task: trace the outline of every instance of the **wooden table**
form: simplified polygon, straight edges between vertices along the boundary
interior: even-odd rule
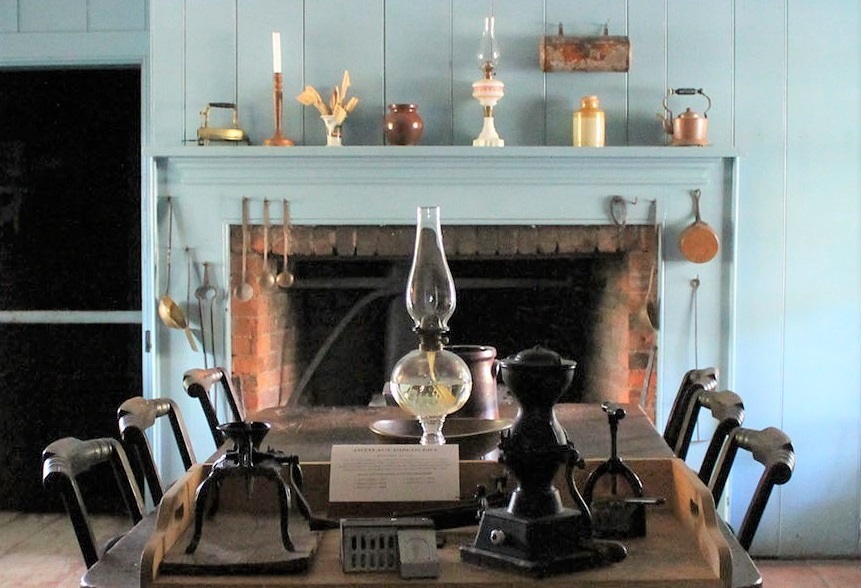
[[[534,584],[535,579],[461,563],[456,545],[469,541],[471,530],[450,536],[447,547],[440,549],[441,575],[437,580],[401,580],[396,573],[341,573],[338,553],[339,531],[324,532],[310,572],[304,575],[266,576],[158,576],[152,586],[280,586],[399,585],[459,588],[483,585],[526,586]],[[632,586],[680,586],[692,588],[722,585],[707,564],[689,564],[685,549],[696,551],[695,541],[685,541],[668,510],[650,518],[650,537],[631,541],[629,558],[613,566],[540,580],[547,586],[569,586],[576,579],[577,585],[599,587]],[[272,430],[263,443],[300,456],[303,462],[327,462],[332,444],[375,443],[383,441],[367,428],[373,420],[403,416],[396,408],[308,408],[289,411],[281,407],[258,412],[249,418],[271,422]],[[676,460],[648,419],[636,406],[629,406],[619,429],[619,454],[640,473],[649,493],[672,493],[673,480],[684,479],[687,489],[674,499],[678,512],[696,511],[714,519],[714,511],[707,490],[682,462]],[[141,557],[157,526],[177,513],[151,513],[82,577],[82,587],[141,586]],[[610,455],[609,435],[606,416],[597,405],[567,404],[557,406],[557,415],[575,446],[592,466]],[[761,576],[752,561],[722,522],[718,520],[708,535],[724,556],[720,564],[731,569],[733,588],[761,586]],[[501,466],[492,461],[462,463],[462,471],[486,473]],[[203,475],[200,467],[178,480],[176,486],[187,485],[190,494]],[[310,479],[327,472],[328,464],[305,465],[307,488]],[[513,416],[513,407],[502,407],[502,416]],[[152,562],[145,555],[143,569]],[[462,475],[462,487],[471,483]],[[188,511],[188,502],[176,511]],[[312,503],[321,499],[308,496]]]
[[[296,408],[277,407],[262,410],[247,416],[248,420],[267,421],[273,426],[263,443],[299,456],[302,461],[330,461],[331,446],[338,444],[366,444],[381,443],[386,441],[370,430],[369,425],[376,420],[406,418],[405,413],[397,407],[308,407]],[[609,421],[599,404],[564,403],[556,406],[555,414],[583,459],[597,458],[606,459],[610,453]],[[618,443],[620,456],[659,458],[674,456],[643,411],[637,405],[624,405],[627,415],[619,424]],[[501,404],[499,417],[513,419],[516,414],[516,405]],[[484,449],[464,453],[462,446],[460,458],[464,460],[482,458]],[[491,446],[497,442],[491,438]]]

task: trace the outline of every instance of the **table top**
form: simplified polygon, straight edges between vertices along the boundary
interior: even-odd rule
[[[301,461],[329,461],[332,444],[369,444],[383,443],[387,440],[370,430],[371,423],[384,419],[408,419],[407,415],[399,407],[273,407],[247,415],[248,420],[265,421],[273,426],[263,443],[298,456]],[[610,436],[607,416],[599,404],[563,403],[555,406],[556,417],[583,459],[610,457]],[[619,405],[626,409],[626,417],[619,423],[618,444],[620,456],[663,458],[674,455],[644,412],[637,405]],[[467,452],[461,444],[461,460],[480,459],[486,454],[487,444],[467,443]],[[516,415],[517,406],[503,403],[499,410],[501,418],[513,419]],[[496,440],[490,437],[491,449]]]
[[[298,455],[303,462],[328,461],[332,444],[380,443],[387,441],[371,431],[368,425],[378,419],[404,417],[397,407],[321,407],[290,409],[280,407],[259,411],[249,416],[249,420],[262,420],[270,423],[272,428],[264,443],[274,448]],[[141,586],[140,561],[143,550],[155,527],[156,511],[149,514],[84,575],[81,585],[91,587],[124,586]],[[610,452],[609,429],[606,416],[599,405],[581,404],[561,404],[556,407],[557,416],[573,444],[585,459],[606,459]],[[623,459],[646,458],[672,459],[672,453],[645,414],[636,405],[626,406],[627,414],[619,426],[619,454]],[[760,587],[762,579],[748,554],[743,550],[722,521],[717,522],[732,555],[732,587]],[[333,560],[322,568],[340,568],[337,552],[337,531],[324,532],[311,574],[316,574],[324,560]],[[467,570],[467,584],[486,582],[482,578],[493,577],[495,583],[518,582],[518,577],[503,578],[504,572],[496,572],[471,575],[473,570]],[[160,578],[158,585],[194,586],[207,584],[205,578]],[[256,578],[233,578],[237,585],[278,585],[280,581],[295,583],[301,576],[279,581]],[[445,549],[441,550],[441,559],[456,569],[469,564],[459,564],[455,548],[454,556]],[[679,579],[678,586],[699,586],[702,578]],[[384,575],[384,583],[393,585],[403,583],[396,573]],[[513,417],[516,411],[514,407],[502,406],[501,417]],[[350,575],[360,584],[370,579],[364,573]],[[441,579],[439,585],[453,585]],[[477,457],[460,454],[462,459]],[[701,483],[692,475],[694,485]],[[429,581],[427,585],[437,585],[436,581]]]

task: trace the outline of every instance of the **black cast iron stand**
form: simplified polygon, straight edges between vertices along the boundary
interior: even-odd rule
[[[218,426],[234,441],[234,448],[214,463],[209,474],[197,488],[195,499],[195,519],[194,534],[186,550],[187,555],[196,552],[202,533],[203,522],[205,513],[212,517],[217,509],[221,483],[225,478],[240,476],[245,478],[247,494],[250,499],[254,479],[260,477],[270,479],[275,483],[280,509],[280,530],[283,547],[290,552],[295,550],[289,531],[289,512],[293,491],[297,499],[297,507],[303,516],[311,522],[312,518],[309,506],[301,491],[302,479],[298,456],[285,454],[275,451],[262,452],[256,449],[270,428],[267,423],[253,422],[234,422]],[[207,514],[207,505],[211,495],[213,500]],[[287,480],[283,475],[287,465]]]

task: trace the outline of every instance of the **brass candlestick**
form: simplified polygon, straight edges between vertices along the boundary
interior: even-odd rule
[[[264,146],[293,146],[294,142],[288,138],[283,136],[282,131],[283,86],[282,77],[282,73],[277,72],[273,74],[273,94],[275,125],[275,134],[271,137],[264,140]]]

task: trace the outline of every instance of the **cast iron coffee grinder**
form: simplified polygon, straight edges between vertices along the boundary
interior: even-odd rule
[[[214,516],[218,504],[218,495],[221,483],[227,477],[242,476],[245,480],[247,495],[251,496],[254,480],[259,477],[267,478],[275,482],[280,508],[280,529],[282,544],[287,551],[295,551],[289,531],[289,509],[294,495],[300,512],[310,523],[313,530],[315,520],[312,516],[307,502],[301,491],[302,479],[298,456],[285,454],[271,449],[266,452],[258,450],[262,440],[269,431],[270,425],[264,422],[250,422],[238,421],[219,425],[218,429],[234,442],[234,448],[228,451],[212,465],[210,473],[200,484],[196,491],[194,533],[185,553],[194,554],[201,538],[204,515]],[[214,494],[210,502],[210,493]]]
[[[515,571],[537,577],[569,572],[619,561],[626,556],[626,548],[617,542],[593,540],[589,509],[573,483],[573,467],[582,467],[583,461],[556,418],[553,406],[572,381],[576,364],[543,347],[537,346],[500,361],[503,380],[519,403],[520,409],[509,432],[503,434],[499,447],[502,453],[500,460],[519,482],[507,507],[484,510],[473,545],[461,546],[461,556],[464,561],[490,567]],[[559,492],[552,483],[558,469],[563,463],[574,508],[563,507]]]

